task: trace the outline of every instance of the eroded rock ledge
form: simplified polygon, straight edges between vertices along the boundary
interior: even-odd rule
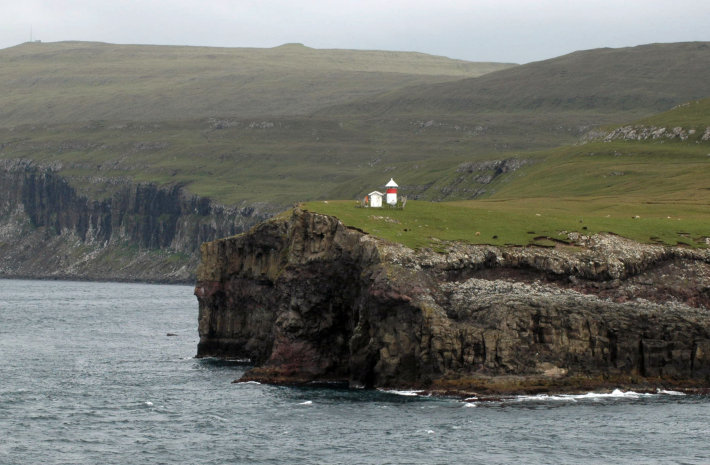
[[[346,382],[353,387],[404,387],[463,393],[499,393],[584,390],[618,386],[692,388],[710,388],[710,251],[638,244],[612,235],[576,236],[574,245],[554,248],[477,246],[452,243],[448,254],[412,250],[347,228],[336,218],[295,209],[291,217],[269,220],[246,234],[203,244],[196,293],[199,303],[199,355],[249,360],[255,365],[242,379],[279,383]]]

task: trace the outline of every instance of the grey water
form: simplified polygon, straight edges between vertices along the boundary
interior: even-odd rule
[[[197,304],[191,287],[135,284],[0,280],[0,464],[477,464],[602,464],[606,463],[683,464],[710,464],[710,398],[669,392],[648,395],[619,391],[606,395],[518,397],[502,401],[474,403],[455,399],[414,396],[410,393],[286,387],[232,383],[247,367],[216,360],[194,358],[197,341]]]

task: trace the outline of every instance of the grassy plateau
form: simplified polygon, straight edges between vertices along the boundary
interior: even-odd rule
[[[508,245],[534,245],[548,247],[568,242],[566,233],[575,231],[585,235],[597,233],[612,233],[641,242],[694,247],[708,247],[706,240],[710,235],[710,208],[706,205],[659,205],[633,202],[621,203],[615,198],[580,199],[576,198],[531,198],[505,201],[479,200],[444,202],[409,201],[404,209],[384,208],[356,208],[356,201],[319,201],[307,202],[302,206],[307,210],[335,216],[349,226],[355,227],[373,235],[414,248],[429,247],[439,251],[446,241],[460,241],[473,244]]]

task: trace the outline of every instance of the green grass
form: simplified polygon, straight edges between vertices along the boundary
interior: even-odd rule
[[[247,202],[268,202],[284,206],[301,200],[357,197],[372,178],[383,172],[410,179],[409,185],[419,184],[421,193],[431,184],[445,180],[440,174],[468,160],[501,156],[494,152],[498,135],[472,135],[450,123],[424,128],[407,121],[387,123],[362,121],[343,123],[327,119],[295,118],[269,118],[274,127],[253,126],[254,120],[233,118],[225,120],[228,127],[220,128],[215,120],[169,121],[154,123],[95,121],[87,124],[23,126],[12,129],[0,129],[0,158],[24,158],[59,167],[61,174],[69,178],[73,186],[95,198],[108,195],[110,186],[96,180],[116,178],[157,183],[163,185],[180,184],[197,194],[228,204]],[[527,147],[553,146],[558,139],[541,128],[533,138],[523,134],[509,139],[508,145]]]
[[[306,115],[319,108],[411,85],[440,82],[477,76],[514,65],[498,63],[475,63],[418,53],[344,50],[318,50],[295,44],[267,49],[130,45],[78,42],[28,43],[0,51],[0,127],[28,124],[57,123],[98,120],[162,121],[220,116],[261,118],[267,115]]]
[[[641,120],[635,123],[636,125],[665,127],[670,128],[676,127],[691,128],[701,131],[697,135],[702,135],[703,131],[710,126],[710,98],[699,100],[694,100],[681,104],[670,110]]]
[[[645,202],[708,202],[710,195],[710,143],[701,144],[677,142],[658,143],[652,142],[615,141],[607,143],[596,143],[570,147],[565,147],[544,153],[531,154],[534,163],[525,167],[508,183],[500,186],[494,194],[494,198],[594,196],[602,196],[640,203]]]
[[[664,111],[678,104],[710,95],[710,42],[689,42],[688,43],[654,44],[615,49],[608,48],[580,51],[548,60],[531,63],[470,79],[419,86],[415,88],[396,90],[388,93],[325,109],[325,113],[348,115],[363,114],[372,116],[387,115],[394,117],[399,115],[426,114],[432,119],[444,115],[484,115],[491,111],[534,111],[540,114],[565,111],[586,111],[611,112],[642,110],[651,113]]]
[[[583,234],[612,233],[641,242],[694,247],[706,247],[705,238],[710,236],[710,208],[706,205],[659,205],[631,203],[619,203],[617,199],[596,198],[592,199],[566,198],[561,199],[540,198],[500,201],[486,200],[436,203],[421,201],[410,201],[403,210],[384,208],[357,208],[355,201],[329,201],[307,202],[302,206],[307,210],[335,216],[349,226],[355,227],[373,235],[414,248],[430,247],[442,251],[446,241],[461,241],[473,244],[553,246],[567,241],[566,232],[576,231]]]
[[[621,159],[597,157],[598,178],[580,179],[581,157],[567,152],[528,152],[576,142],[578,136],[594,125],[631,120],[650,113],[654,107],[668,107],[688,95],[710,90],[705,44],[672,44],[582,52],[463,80],[507,65],[470,63],[413,53],[313,49],[295,44],[269,49],[230,49],[194,47],[127,46],[74,42],[47,44],[27,44],[0,51],[0,126],[13,125],[0,130],[0,158],[25,158],[56,167],[81,192],[98,199],[111,194],[111,179],[186,186],[189,191],[226,204],[265,202],[283,207],[304,200],[362,196],[376,177],[396,176],[411,195],[430,200],[461,200],[484,196],[554,196],[569,189],[606,195],[625,195],[628,179],[654,186],[671,163],[658,169],[624,166],[624,177],[603,180]],[[521,171],[497,177],[491,184],[480,183],[481,172],[463,173],[456,169],[463,163],[512,157],[537,160]],[[576,94],[604,95],[603,102],[580,102]],[[671,190],[687,179],[681,173],[664,183]],[[287,114],[305,115],[325,106],[331,109],[312,116],[283,116]],[[514,181],[527,172],[532,176],[521,184]],[[355,101],[336,111],[331,105]],[[668,148],[671,154],[685,149]],[[682,112],[673,118],[689,118]]]
[[[452,127],[427,128],[375,125],[342,125],[333,121],[308,118],[273,119],[274,127],[264,129],[251,127],[251,120],[230,120],[232,127],[218,130],[210,120],[152,123],[93,123],[89,125],[58,125],[0,130],[0,158],[27,158],[57,167],[79,191],[95,199],[107,196],[116,185],[104,182],[108,178],[186,186],[192,192],[226,204],[265,202],[282,206],[313,199],[357,198],[365,194],[393,175],[410,198],[433,200],[465,200],[474,197],[498,199],[575,197],[580,196],[615,197],[635,202],[708,201],[710,144],[689,141],[599,142],[540,151],[495,152],[484,140],[486,136],[457,139],[457,130]],[[468,163],[509,158],[527,160],[520,170],[497,175],[493,169],[469,172],[461,168]],[[528,143],[551,144],[555,139],[551,138]],[[492,183],[480,181],[487,176],[492,177]]]
[[[443,250],[443,241],[462,241],[475,244],[556,246],[567,241],[567,233],[575,231],[582,234],[611,233],[641,242],[707,248],[710,235],[710,143],[695,139],[686,141],[669,140],[595,142],[543,151],[502,154],[498,159],[513,157],[528,161],[519,170],[498,175],[489,184],[482,184],[476,177],[493,174],[491,169],[469,172],[460,168],[463,158],[449,158],[445,164],[441,160],[426,160],[394,171],[402,194],[438,198],[463,198],[477,189],[482,190],[480,200],[462,200],[437,203],[410,201],[405,210],[355,208],[355,201],[310,202],[305,204],[306,209],[336,216],[346,223],[374,235],[415,248],[428,247]],[[710,106],[703,100],[648,119],[658,126],[702,127],[710,118]],[[363,193],[377,186],[362,177],[358,179]],[[424,190],[414,192],[411,186],[426,186]],[[387,176],[379,175],[383,183]]]

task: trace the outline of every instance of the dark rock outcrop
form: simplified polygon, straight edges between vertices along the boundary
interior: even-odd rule
[[[122,182],[97,179],[93,183],[103,195],[98,201],[79,194],[61,174],[49,167],[38,167],[35,163],[19,160],[0,160],[0,277],[15,277],[159,281],[166,282],[193,282],[200,243],[240,232],[274,213],[259,206],[227,207],[189,193],[179,186],[159,187],[153,184]]]
[[[553,248],[508,248],[451,244],[447,254],[411,250],[344,227],[336,218],[297,210],[290,216],[264,222],[249,233],[204,244],[195,293],[199,302],[199,357],[213,356],[249,360],[255,365],[243,379],[280,383],[345,382],[357,387],[402,387],[461,392],[514,392],[579,390],[621,386],[710,387],[710,252],[639,244],[614,236],[575,237],[576,245]]]
[[[635,125],[628,125],[616,128],[608,132],[596,130],[592,131],[583,137],[583,142],[599,141],[608,142],[616,140],[631,141],[661,141],[672,140],[702,142],[706,142],[710,141],[710,127],[687,128],[678,126],[676,127],[666,127]]]

